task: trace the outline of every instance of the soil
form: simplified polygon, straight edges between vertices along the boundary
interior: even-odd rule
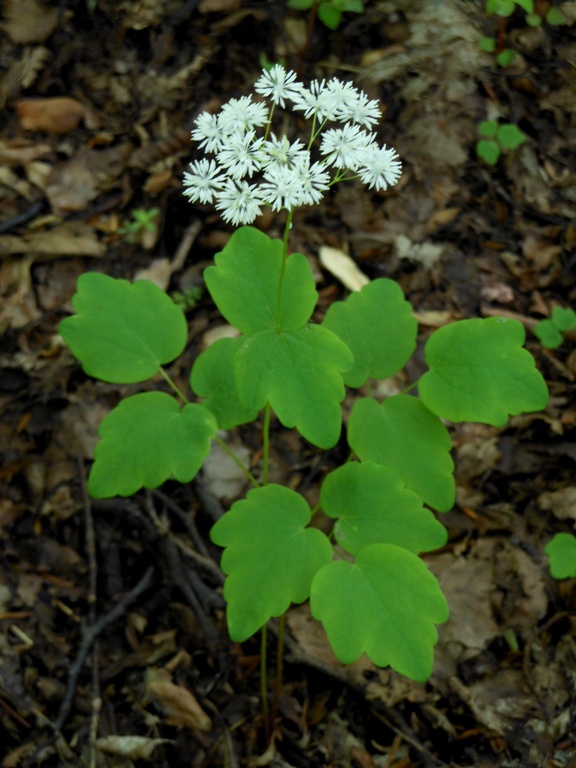
[[[384,0],[365,3],[364,13],[345,13],[336,31],[277,0],[3,0],[0,45],[0,287],[0,404],[0,759],[3,767],[30,766],[251,766],[422,768],[445,766],[565,768],[576,765],[576,581],[552,579],[544,547],[556,532],[573,532],[576,516],[576,348],[570,332],[558,349],[544,349],[533,328],[557,306],[576,307],[576,2],[554,3],[566,20],[560,27],[545,20],[551,3],[535,0],[539,26],[529,26],[520,7],[506,19],[488,15],[480,0]],[[546,411],[513,417],[503,429],[480,424],[452,424],[458,503],[441,518],[449,531],[449,545],[425,558],[448,598],[452,618],[440,628],[433,676],[421,684],[362,659],[348,667],[338,663],[305,604],[288,611],[282,685],[274,693],[277,623],[271,620],[268,635],[271,725],[265,733],[260,692],[260,638],[232,644],[226,631],[219,550],[208,539],[212,522],[246,491],[243,481],[218,451],[195,481],[104,501],[89,500],[85,487],[101,420],[125,394],[164,387],[162,381],[123,387],[95,381],[84,373],[57,333],[81,274],[91,270],[131,280],[146,278],[185,300],[190,333],[185,354],[169,371],[184,390],[191,364],[210,339],[228,332],[203,284],[202,272],[233,232],[209,205],[191,205],[182,194],[182,175],[197,152],[189,138],[196,116],[248,92],[268,61],[294,68],[304,81],[335,76],[352,80],[383,107],[378,139],[397,149],[404,167],[399,185],[378,193],[352,181],[296,215],[290,246],[310,258],[321,297],[315,320],[363,280],[385,277],[399,281],[419,320],[419,349],[407,372],[412,381],[424,370],[423,344],[434,329],[461,318],[503,316],[518,319],[526,328],[526,344],[551,391]],[[331,458],[273,422],[272,475],[316,504],[320,482],[334,461],[346,458],[345,444]],[[489,164],[477,155],[478,125],[489,120],[518,125],[526,141]],[[261,423],[232,430],[226,439],[257,472]],[[283,215],[266,213],[255,224],[271,236],[282,236]],[[495,54],[506,47],[517,53],[509,67],[498,66]],[[496,53],[481,52],[481,37],[494,37]],[[350,390],[346,407],[359,395]]]

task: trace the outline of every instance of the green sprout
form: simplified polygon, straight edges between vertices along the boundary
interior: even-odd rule
[[[518,7],[526,13],[525,18],[526,22],[529,26],[536,27],[540,25],[543,19],[551,25],[562,25],[566,23],[565,17],[559,9],[554,7],[549,8],[544,17],[534,12],[534,0],[486,0],[485,10],[488,15],[497,15],[504,18],[511,16]]]
[[[478,141],[476,145],[476,154],[491,165],[496,165],[503,149],[515,149],[526,141],[524,133],[516,126],[512,124],[504,124],[500,125],[495,121],[483,121],[478,126],[478,131],[484,138]]]
[[[538,322],[534,327],[533,331],[544,347],[548,349],[556,349],[564,342],[564,333],[576,329],[576,312],[571,308],[565,308],[557,306],[553,308],[550,319],[546,319]]]
[[[172,294],[172,298],[175,304],[180,307],[185,311],[187,311],[195,308],[198,302],[201,298],[203,294],[203,288],[200,286],[193,286],[181,292],[176,291]]]
[[[332,30],[336,30],[340,24],[342,16],[345,12],[364,13],[364,4],[362,0],[288,0],[288,7],[298,10],[309,10],[316,6],[318,17],[326,27]]]
[[[548,556],[550,561],[550,569],[552,576],[556,579],[576,578],[576,536],[566,533],[557,533],[548,543],[545,548],[545,552]]]
[[[156,232],[158,227],[156,220],[161,210],[157,208],[149,209],[133,209],[131,213],[131,219],[118,229],[118,233],[126,235],[126,240],[132,244],[140,240],[145,231]]]

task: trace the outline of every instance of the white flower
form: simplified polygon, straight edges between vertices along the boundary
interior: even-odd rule
[[[237,99],[232,99],[224,104],[218,116],[218,124],[222,131],[228,135],[241,132],[248,132],[257,127],[266,125],[269,118],[269,112],[267,107],[264,103],[258,102],[253,102],[251,96],[247,96]]]
[[[278,211],[283,208],[290,210],[301,204],[301,195],[302,187],[298,171],[285,165],[276,164],[267,168],[264,176],[264,180],[260,186],[261,193],[264,201],[270,204],[274,211]]]
[[[367,95],[363,91],[356,94],[354,99],[343,99],[340,104],[337,110],[336,119],[342,122],[351,121],[369,128],[379,121],[381,117],[381,111],[377,101],[368,99]]]
[[[345,168],[356,171],[360,166],[365,164],[366,149],[374,144],[374,136],[363,131],[358,126],[348,122],[343,128],[331,129],[324,132],[320,148],[320,152],[326,156],[326,162],[338,168]]]
[[[226,181],[226,178],[221,167],[213,160],[202,159],[202,160],[192,162],[189,166],[191,173],[185,172],[184,175],[184,194],[193,202],[198,200],[202,203],[212,203],[215,195],[221,190]]]
[[[359,175],[363,182],[369,185],[369,189],[375,187],[376,190],[385,190],[389,186],[395,185],[402,174],[401,163],[395,150],[391,148],[387,149],[385,145],[383,147],[371,146],[366,152],[365,161],[359,171]]]
[[[219,123],[219,117],[204,111],[196,118],[195,123],[197,127],[191,134],[192,139],[200,142],[200,148],[206,149],[206,152],[216,152],[222,144],[224,134]]]
[[[255,131],[251,131],[243,135],[240,131],[227,137],[224,144],[218,152],[218,160],[232,178],[239,179],[245,176],[251,177],[256,172],[262,169],[265,158],[261,150],[264,140],[263,138],[256,138]]]
[[[250,185],[244,181],[235,181],[227,178],[224,188],[218,195],[216,208],[221,211],[224,221],[231,223],[235,226],[249,224],[262,212],[261,205],[263,201],[260,193],[255,185]]]
[[[330,183],[330,176],[324,162],[316,162],[310,166],[310,161],[309,156],[306,158],[298,158],[293,169],[295,176],[300,187],[300,204],[305,204],[309,205],[316,204],[321,200],[325,191],[328,190]]]
[[[320,81],[311,81],[309,89],[302,87],[298,93],[290,96],[295,110],[304,111],[304,117],[307,119],[315,115],[319,121],[323,121],[327,119],[332,119],[336,113],[339,103],[337,98],[326,84],[325,80]]]
[[[298,140],[291,143],[285,135],[279,139],[272,133],[269,138],[264,144],[263,150],[266,155],[269,165],[273,165],[277,164],[284,165],[291,165],[295,162],[296,158],[304,154],[308,154],[302,141]]]
[[[255,84],[254,88],[256,92],[265,97],[268,97],[275,104],[279,104],[283,109],[285,106],[285,99],[299,94],[303,86],[301,83],[296,82],[296,73],[292,71],[286,71],[280,64],[276,64],[269,70],[264,70],[262,74]]]

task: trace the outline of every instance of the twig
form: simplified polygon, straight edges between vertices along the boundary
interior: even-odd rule
[[[78,678],[88,653],[96,638],[109,626],[122,616],[130,605],[144,592],[151,586],[154,567],[150,566],[132,590],[125,594],[121,600],[107,613],[91,624],[82,624],[81,629],[81,642],[75,659],[70,669],[69,677],[64,697],[62,701],[58,715],[53,724],[54,731],[61,731],[70,711]]]

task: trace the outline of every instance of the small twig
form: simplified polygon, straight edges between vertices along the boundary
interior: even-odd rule
[[[120,601],[107,613],[90,625],[85,624],[81,625],[81,642],[75,659],[70,668],[69,677],[64,697],[62,701],[58,715],[53,724],[54,731],[61,731],[70,711],[78,678],[88,653],[96,638],[109,626],[122,616],[130,605],[152,584],[152,577],[155,569],[151,565],[133,589],[126,593]]]
[[[96,621],[97,581],[97,570],[96,539],[90,499],[87,489],[87,485],[84,464],[81,458],[77,456],[77,462],[83,503],[85,527],[85,544],[88,561],[88,620],[90,625],[94,625]],[[96,768],[96,743],[101,702],[99,688],[98,649],[98,643],[94,641],[92,654],[91,719],[90,717],[88,756],[88,768]]]
[[[190,514],[186,513],[182,508],[161,491],[156,489],[151,491],[152,495],[162,501],[166,507],[176,514],[185,527],[193,542],[198,552],[205,557],[209,557],[209,554],[203,541]]]

